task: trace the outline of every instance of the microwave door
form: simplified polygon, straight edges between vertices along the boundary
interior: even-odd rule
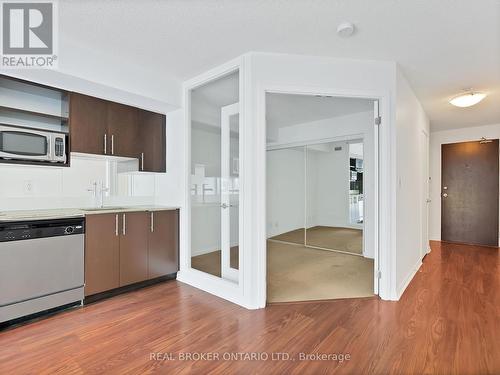
[[[13,130],[0,131],[0,157],[19,160],[38,160],[43,161],[50,160],[50,138],[43,134],[39,134],[35,132],[28,132]]]

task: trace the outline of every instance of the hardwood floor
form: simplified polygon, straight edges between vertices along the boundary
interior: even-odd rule
[[[498,249],[433,242],[430,254],[399,302],[386,302],[375,298],[274,305],[258,311],[249,311],[193,288],[174,281],[162,284],[73,310],[26,325],[0,332],[0,374],[62,374],[215,373],[358,374],[500,374],[500,258]],[[350,354],[350,360],[300,360],[301,353]],[[268,354],[268,360],[222,360],[226,352]],[[220,360],[180,360],[182,354],[190,352],[219,354]],[[284,353],[291,356],[291,360],[272,360],[271,353]],[[167,360],[166,353],[171,353],[176,359]]]

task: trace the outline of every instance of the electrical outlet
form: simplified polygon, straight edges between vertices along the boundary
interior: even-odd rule
[[[34,192],[34,185],[32,180],[25,180],[24,183],[24,192],[27,194],[33,194]]]

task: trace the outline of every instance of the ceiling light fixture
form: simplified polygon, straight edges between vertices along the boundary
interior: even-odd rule
[[[486,96],[486,94],[479,92],[475,92],[470,89],[471,90],[466,90],[467,92],[463,94],[457,96],[453,98],[449,101],[449,103],[457,107],[469,107],[474,105],[478,103],[483,100]]]
[[[347,37],[351,36],[354,33],[355,29],[355,25],[350,22],[342,22],[337,28],[337,34],[342,37]]]

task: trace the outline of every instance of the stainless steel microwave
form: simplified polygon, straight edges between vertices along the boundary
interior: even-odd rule
[[[49,162],[58,163],[66,163],[66,134],[55,132],[0,124],[0,158],[12,160]]]

